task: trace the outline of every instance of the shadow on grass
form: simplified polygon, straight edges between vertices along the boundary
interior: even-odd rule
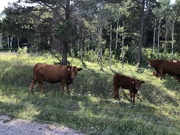
[[[172,89],[174,91],[178,91],[179,93],[180,87],[180,82],[177,82],[179,81],[174,78],[174,77],[167,75],[166,74],[166,78],[164,82],[163,83],[164,86],[168,89]]]

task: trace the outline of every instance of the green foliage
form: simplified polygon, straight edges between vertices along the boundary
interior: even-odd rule
[[[153,52],[154,51],[150,48],[142,48],[141,61],[141,66],[143,66],[147,64],[147,60],[150,59],[165,59],[169,60],[173,59],[178,60],[180,59],[180,56],[178,52],[174,53],[174,54],[173,58],[171,53],[159,53],[155,51]],[[124,51],[125,62],[130,64],[134,65],[136,64],[136,60],[137,50],[136,46],[130,46],[132,47],[125,46],[123,51]],[[99,56],[97,55],[95,51],[90,50],[89,52],[88,50],[88,52],[84,54],[84,60],[86,60],[92,62],[97,62]],[[105,64],[109,63],[108,61],[110,60],[109,57],[110,54],[109,49],[105,49],[104,53],[103,54],[103,63]],[[114,55],[112,55],[112,61],[114,61],[121,60],[122,58],[122,53],[121,51],[120,57],[116,59]]]
[[[165,59],[169,60],[173,59],[178,60],[180,59],[180,56],[178,52],[174,53],[174,54],[173,58],[171,53],[159,53],[155,51],[153,52],[154,51],[150,48],[143,48],[142,51],[142,58],[147,60],[148,59]]]
[[[100,134],[107,135],[111,134],[115,135],[134,134],[142,134],[151,135],[168,134],[178,135],[180,131],[180,127],[179,123],[180,119],[179,115],[180,109],[180,92],[179,94],[180,84],[173,78],[167,75],[165,80],[161,80],[155,77],[151,76],[152,70],[143,68],[144,72],[140,73],[136,72],[136,67],[126,64],[121,68],[120,64],[116,63],[112,64],[112,72],[106,64],[104,67],[104,71],[99,70],[99,64],[84,61],[86,67],[83,67],[83,70],[78,73],[74,81],[70,86],[71,94],[69,97],[65,92],[63,96],[60,91],[60,84],[49,84],[44,81],[43,86],[47,92],[47,96],[41,93],[37,85],[35,88],[35,93],[33,96],[29,91],[29,87],[32,80],[32,67],[38,62],[53,63],[54,60],[51,55],[47,54],[38,55],[20,54],[4,53],[0,54],[1,61],[0,68],[0,114],[7,114],[15,118],[20,118],[59,124],[65,126],[72,128],[83,133],[91,135]],[[123,102],[118,103],[114,103],[112,96],[113,87],[112,82],[114,72],[117,72],[131,76],[145,81],[137,95],[135,107],[129,101],[129,94],[128,90],[125,90],[125,94]],[[82,67],[79,59],[70,58],[70,62],[75,66]],[[122,96],[122,88],[118,91]]]
[[[19,46],[17,53],[20,54],[27,54],[27,47],[21,48]]]
[[[92,62],[96,62],[98,58],[98,56],[95,51],[91,50],[89,51],[88,52],[84,54],[84,60]]]
[[[126,53],[125,54],[125,61],[131,64],[135,64],[136,60],[137,62],[137,57],[134,56],[137,56],[137,47],[135,46],[131,46],[129,47],[128,48],[128,49]]]
[[[57,28],[55,32],[56,32],[56,36],[62,37],[67,36],[68,37],[68,35],[67,34],[69,33],[67,33],[69,28],[70,27],[70,23],[68,21],[64,23],[60,23]]]

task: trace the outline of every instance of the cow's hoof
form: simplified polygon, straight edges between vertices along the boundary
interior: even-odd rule
[[[34,95],[34,91],[30,91],[31,94]]]
[[[128,106],[128,108],[134,108],[136,105],[133,103],[132,105]]]
[[[114,101],[111,103],[116,104],[121,102],[118,100]]]
[[[131,105],[129,106],[127,107],[129,108],[133,108],[135,106]]]
[[[122,98],[120,98],[119,102],[123,102],[124,99]]]

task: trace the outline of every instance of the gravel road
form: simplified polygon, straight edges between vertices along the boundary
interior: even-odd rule
[[[38,123],[39,122],[34,122],[26,120],[16,119],[12,119],[11,121],[11,118],[5,115],[0,115],[0,135],[85,135],[81,133],[78,133],[75,131],[69,128],[65,127],[61,127],[54,125]]]

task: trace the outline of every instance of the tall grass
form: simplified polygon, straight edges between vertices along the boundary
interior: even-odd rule
[[[35,63],[42,62],[52,64],[55,60],[51,55],[47,54],[40,55],[20,54],[15,54],[8,53],[4,54],[0,54],[0,114],[7,114],[14,118],[30,119],[31,120],[52,123],[58,123],[56,124],[67,126],[83,133],[93,135],[123,135],[127,134],[142,135],[146,134],[147,135],[178,135],[180,132],[180,84],[173,78],[168,75],[164,81],[150,75],[153,70],[144,68],[142,73],[136,72],[136,67],[126,64],[122,69],[120,64],[114,63],[111,71],[108,65],[104,67],[102,72],[97,63],[92,63],[85,61],[83,67],[81,61],[75,58],[70,58],[69,61],[73,64],[84,69],[78,73],[73,83],[70,87],[71,93],[70,97],[68,94],[61,95],[60,88],[60,84],[49,84],[44,82],[43,86],[47,92],[47,96],[41,93],[38,87],[35,87],[35,94],[33,95],[29,92],[29,88],[32,78],[32,69]],[[112,81],[114,72],[117,72],[132,76],[145,81],[138,93],[136,100],[136,106],[132,107],[132,105],[129,101],[129,92],[125,90],[127,97],[125,97],[124,101],[120,103],[114,103],[114,100],[111,95],[112,93]]]

